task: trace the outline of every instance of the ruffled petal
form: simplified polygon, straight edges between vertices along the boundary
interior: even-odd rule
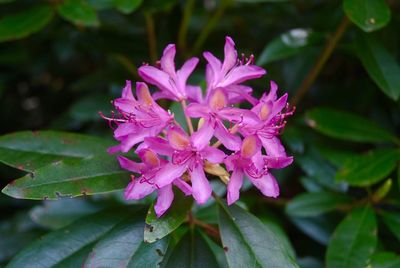
[[[233,151],[237,151],[240,150],[241,143],[241,139],[237,136],[229,132],[226,128],[221,122],[217,122],[214,134],[217,139],[228,149]]]
[[[208,106],[196,103],[192,103],[188,105],[185,111],[186,115],[193,118],[205,117],[209,117],[210,110],[208,107]]]
[[[207,146],[200,152],[203,158],[214,164],[221,163],[223,162],[226,156],[224,152],[214,147],[208,146]]]
[[[196,165],[191,172],[190,170],[189,172],[191,177],[193,196],[195,200],[196,200],[198,204],[203,204],[210,198],[212,191],[211,185],[210,184],[205,175],[204,170],[202,165]]]
[[[122,168],[130,171],[136,173],[141,173],[145,166],[143,163],[138,163],[131,160],[123,156],[117,156],[117,159],[121,167]]]
[[[128,185],[124,193],[125,199],[129,200],[133,199],[134,200],[139,200],[152,193],[155,189],[152,185],[147,182],[143,181],[144,182],[140,182],[140,179],[133,179]]]
[[[168,184],[171,184],[176,178],[180,178],[187,169],[187,167],[183,165],[175,165],[171,163],[168,163],[159,170],[156,174],[154,178],[154,182],[157,188],[158,187],[163,187]]]
[[[151,149],[157,153],[163,155],[168,156],[172,156],[174,150],[168,142],[168,141],[159,137],[146,137],[144,140],[145,144]]]
[[[274,157],[286,157],[286,154],[284,146],[283,146],[278,138],[274,136],[272,137],[265,137],[262,135],[257,136],[259,137],[261,141],[264,148],[265,148],[267,155]]]
[[[173,184],[176,186],[187,196],[192,194],[192,188],[189,184],[182,180],[182,179],[179,178],[174,180]]]
[[[176,52],[176,48],[174,44],[170,44],[164,49],[163,54],[162,58],[161,56],[160,62],[162,70],[169,74],[172,78],[173,77],[176,75],[175,72],[175,65],[174,61]]]
[[[241,65],[239,66],[234,68],[226,75],[225,79],[218,84],[219,87],[225,87],[236,84],[239,84],[245,81],[252,79],[258,78],[266,74],[266,72],[263,68],[253,65]]]
[[[237,52],[235,48],[235,44],[231,37],[227,36],[226,39],[224,49],[224,61],[222,67],[222,71],[224,74],[226,73],[235,66],[237,59]]]
[[[191,145],[199,151],[200,151],[207,145],[208,145],[214,133],[214,124],[211,123],[210,120],[206,120],[203,124],[200,129],[193,133],[191,137],[190,136]]]
[[[161,217],[169,208],[171,205],[174,198],[174,195],[171,184],[170,184],[163,187],[158,190],[158,195],[156,203],[154,207],[157,217]]]
[[[256,187],[261,191],[263,195],[269,197],[273,197],[275,198],[279,196],[279,186],[275,178],[269,173],[267,173],[267,174],[260,178],[253,178],[250,176],[248,176],[249,179],[255,187]]]
[[[227,202],[229,206],[238,200],[240,195],[240,190],[242,186],[243,182],[243,175],[244,175],[242,171],[237,169],[234,169],[227,186]]]
[[[288,166],[293,162],[293,158],[292,156],[288,157],[278,157],[264,156],[263,159],[268,168],[272,168],[279,169],[284,168]]]

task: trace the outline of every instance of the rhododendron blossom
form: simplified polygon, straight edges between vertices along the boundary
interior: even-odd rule
[[[286,124],[286,118],[294,113],[294,109],[289,107],[286,94],[279,98],[277,94],[278,86],[271,81],[269,92],[263,94],[259,100],[252,95],[253,89],[243,83],[249,80],[261,77],[267,73],[264,69],[253,64],[254,56],[238,58],[234,42],[230,37],[225,37],[224,58],[222,62],[208,51],[203,54],[207,62],[205,75],[206,85],[204,97],[201,87],[187,84],[189,77],[199,62],[198,58],[192,58],[185,62],[178,71],[175,67],[176,45],[168,45],[165,49],[162,57],[156,66],[144,65],[139,68],[139,74],[145,82],[136,82],[136,99],[131,88],[131,82],[127,81],[121,97],[113,101],[117,113],[110,117],[102,116],[114,127],[114,137],[120,144],[109,149],[109,153],[122,152],[127,153],[134,150],[142,162],[136,162],[123,156],[117,156],[121,167],[133,173],[132,178],[125,191],[125,198],[138,200],[156,191],[158,197],[155,206],[155,211],[158,217],[164,214],[173,202],[174,195],[173,186],[180,190],[186,195],[192,195],[198,204],[203,204],[210,198],[212,191],[210,180],[214,175],[227,184],[227,201],[229,205],[238,200],[244,176],[267,197],[277,197],[279,193],[279,185],[270,170],[284,168],[292,163],[293,157],[287,155],[279,137]],[[180,124],[171,112],[167,111],[157,104],[157,99],[167,99],[181,103],[189,133],[184,130],[185,126]],[[252,108],[246,109],[237,106],[246,101]],[[200,118],[197,129],[190,118]],[[146,82],[154,86],[155,92],[151,94]]]

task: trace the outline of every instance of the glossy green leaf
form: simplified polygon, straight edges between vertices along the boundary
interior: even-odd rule
[[[143,0],[114,0],[114,6],[121,12],[125,14],[128,14],[134,11],[141,5],[142,1]]]
[[[229,266],[233,267],[298,267],[290,252],[268,226],[264,225],[261,221],[251,214],[236,205],[228,206],[220,204],[219,213],[219,224],[222,242],[225,250]]]
[[[293,199],[289,202],[286,208],[286,213],[287,213],[293,216],[302,217],[306,217],[313,216],[328,212],[333,210],[341,206],[351,204],[352,199],[346,195],[328,192],[313,192],[311,193],[305,193],[298,195]]]
[[[366,268],[396,268],[400,267],[400,256],[394,253],[390,252],[380,252],[373,255],[372,254],[370,265]]]
[[[143,232],[145,211],[139,211],[134,213],[135,215],[126,219],[118,224],[109,232],[99,240],[93,248],[91,252],[87,257],[84,267],[158,267],[158,265],[162,260],[167,248],[167,240],[164,239],[151,244],[143,242]]]
[[[343,8],[346,14],[350,20],[364,31],[367,32],[371,32],[379,29],[387,25],[390,20],[391,15],[390,13],[390,9],[385,0],[343,0]]]
[[[22,38],[39,31],[45,27],[49,23],[53,16],[53,11],[49,5],[42,5],[31,8],[25,10],[15,14],[4,16],[0,21],[0,42],[5,41],[13,40]]]
[[[109,192],[125,188],[129,181],[129,173],[121,169],[115,157],[105,154],[93,158],[77,159],[66,159],[41,168],[27,175],[8,184],[2,191],[4,193],[15,198],[26,199],[57,199],[64,196],[73,197],[84,195],[90,195]]]
[[[385,94],[394,100],[398,99],[400,95],[400,67],[395,57],[388,52],[386,48],[382,45],[378,39],[373,36],[365,34],[360,34],[357,39],[356,44],[357,53],[364,67],[371,78]]]
[[[97,204],[88,200],[80,198],[75,198],[73,199],[62,199],[55,201],[46,201],[41,205],[36,206],[31,210],[29,214],[34,222],[44,227],[53,229],[57,229],[63,227],[84,216],[95,213],[102,209],[104,209],[104,205]]]
[[[85,135],[66,132],[52,131],[40,131],[36,132],[26,131],[8,134],[0,137],[0,162],[19,169],[27,171],[33,171],[38,168],[54,163],[58,162],[64,159],[77,159],[91,157],[97,154],[104,154],[108,148],[114,144],[107,140]]]
[[[189,230],[180,240],[173,250],[172,250],[171,254],[166,261],[162,263],[161,267],[164,268],[186,267],[195,268],[197,267],[200,268],[206,267],[211,268],[215,268],[219,267],[215,256],[209,245],[205,240],[200,232],[196,230]]]
[[[85,262],[95,243],[96,242],[94,242],[87,245],[73,254],[64,259],[52,267],[53,268],[69,268],[82,267]]]
[[[105,211],[82,218],[68,226],[48,234],[28,246],[14,257],[7,267],[10,268],[17,267],[15,268],[25,267],[27,265],[35,265],[39,264],[43,267],[52,267],[56,265],[98,239],[112,229],[117,224],[129,215],[126,211],[119,209],[114,209],[109,211]]]
[[[147,215],[146,220],[146,225],[144,231],[144,242],[152,243],[164,237],[179,227],[187,218],[187,213],[191,208],[193,201],[191,197],[186,197],[179,191],[175,191],[175,195],[174,200],[171,206],[166,213],[159,218],[158,219],[156,215],[154,209],[154,203],[150,208]]]
[[[372,151],[365,155],[359,156],[351,159],[347,162],[344,165],[338,172],[336,175],[336,180],[341,181],[345,181],[351,185],[358,186],[367,186],[375,183],[385,178],[395,169],[397,161],[400,159],[400,150],[381,149],[379,150]]]
[[[400,223],[400,214],[395,212],[382,212],[381,215],[385,224],[400,242],[400,227],[399,229]]]
[[[290,217],[290,219],[296,227],[308,236],[317,242],[323,245],[327,245],[330,237],[333,232],[335,227],[336,227],[336,223],[330,218],[325,215],[319,215],[321,216],[306,217],[308,218],[298,217]]]
[[[327,250],[326,259],[327,268],[365,268],[370,257],[373,253],[377,244],[377,225],[374,212],[371,207],[367,206],[366,207],[355,209],[339,224],[332,236]]]
[[[331,137],[346,140],[360,142],[377,142],[394,141],[395,137],[390,133],[376,124],[368,120],[354,114],[327,108],[316,108],[306,112],[306,121],[309,126],[322,133]]]
[[[258,58],[257,65],[265,65],[272,62],[288,58],[296,55],[300,53],[305,49],[320,42],[322,38],[317,34],[313,33],[311,30],[307,29],[297,28],[299,29],[293,29],[287,32],[272,40],[264,49]]]
[[[65,0],[62,4],[58,5],[57,9],[60,16],[73,23],[78,25],[91,26],[98,26],[99,22],[96,11],[92,8],[89,4],[82,0]]]

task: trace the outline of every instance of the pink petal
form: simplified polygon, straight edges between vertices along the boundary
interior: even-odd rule
[[[211,186],[205,175],[203,168],[203,166],[199,164],[194,167],[192,171],[189,171],[191,177],[192,187],[193,193],[192,194],[195,200],[196,200],[198,204],[204,204],[209,198],[211,196],[212,190]]]
[[[145,165],[152,168],[160,166],[160,161],[156,153],[149,149],[143,149],[139,151],[138,150],[138,155],[141,159]]]
[[[222,163],[224,160],[226,156],[224,152],[214,147],[208,146],[207,146],[200,152],[202,156],[210,162],[215,164],[218,163]]]
[[[170,184],[163,187],[158,190],[158,195],[156,203],[154,207],[157,217],[161,217],[169,208],[171,205],[174,198],[174,195],[171,184]]]
[[[199,151],[203,149],[206,145],[208,145],[214,133],[214,124],[211,123],[210,120],[206,120],[203,124],[200,129],[193,133],[190,139],[192,146],[195,148]]]
[[[266,71],[260,67],[253,65],[240,65],[240,66],[233,68],[226,77],[227,78],[217,85],[221,87],[226,87],[232,85],[241,83],[248,80],[258,78],[266,74]]]
[[[164,49],[163,54],[163,55],[160,60],[162,70],[169,74],[171,77],[175,77],[175,65],[174,61],[176,52],[176,49],[174,44],[170,44]]]
[[[186,133],[179,127],[177,126],[172,126],[168,131],[167,136],[169,144],[170,142],[171,147],[177,150],[184,150],[190,147],[190,140]]]
[[[149,91],[148,87],[145,83],[141,82],[137,82],[136,85],[136,93],[138,100],[142,105],[149,106],[154,104],[155,103]]]
[[[146,137],[144,140],[145,144],[151,149],[157,153],[163,155],[170,156],[173,154],[174,150],[168,142],[164,139],[157,137]]]
[[[248,101],[250,104],[255,105],[259,102],[258,101],[255,97],[251,96],[252,90],[252,88],[247,86],[239,85],[232,85],[226,88],[225,88],[228,93],[228,97],[230,105],[231,104],[239,103],[244,100]]]
[[[273,176],[269,173],[260,178],[253,178],[250,176],[248,176],[249,179],[255,187],[257,187],[262,193],[264,195],[268,197],[273,197],[275,198],[279,196],[279,186],[277,182]]]
[[[212,72],[215,74],[220,72],[222,67],[222,65],[219,59],[216,58],[212,53],[208,52],[204,52],[203,55],[204,57],[207,61],[210,67]]]
[[[227,106],[228,102],[228,97],[225,93],[223,89],[219,88],[218,88],[211,91],[207,99],[208,99],[208,104],[211,108],[212,110],[217,111]]]
[[[188,85],[186,87],[186,93],[189,101],[193,101],[199,103],[203,103],[202,90],[200,86],[196,86]]]
[[[271,80],[270,83],[270,90],[268,94],[268,95],[265,96],[265,101],[271,100],[269,101],[275,101],[277,98],[277,93],[278,87],[276,83],[275,82]]]
[[[242,171],[235,168],[232,174],[228,183],[227,190],[227,201],[228,205],[230,205],[237,201],[239,199],[240,191],[241,188],[243,183],[243,175],[244,175]]]
[[[186,111],[185,111],[187,116],[194,118],[205,117],[209,117],[210,110],[209,110],[208,106],[196,103],[192,103],[187,106]]]
[[[129,134],[138,132],[139,129],[137,125],[133,123],[121,123],[114,131],[114,136],[118,141],[122,137],[129,135]]]
[[[176,186],[187,196],[192,194],[192,187],[187,183],[181,179],[179,178],[178,178],[173,181],[173,184]]]
[[[277,169],[284,168],[290,165],[293,161],[293,157],[278,157],[264,156],[263,159],[268,168],[275,168]]]
[[[131,100],[135,100],[133,95],[131,85],[131,81],[127,80],[126,79],[126,84],[124,88],[123,89],[122,94],[122,98],[125,98]]]
[[[194,70],[199,61],[199,59],[195,57],[193,57],[185,62],[181,68],[181,69],[177,71],[178,87],[182,94],[184,94],[186,97],[186,91],[185,93],[186,88],[186,84],[187,80],[190,75]]]
[[[130,171],[136,173],[141,173],[141,171],[146,167],[141,163],[137,163],[125,157],[121,156],[117,156],[117,159],[121,167],[122,168]]]
[[[214,134],[217,139],[222,142],[223,145],[228,149],[233,151],[237,151],[240,150],[241,143],[241,139],[237,136],[229,132],[226,128],[221,122],[217,122]]]
[[[149,83],[158,87],[162,90],[170,91],[172,95],[174,91],[174,90],[170,83],[170,77],[167,73],[160,70],[152,66],[142,66],[138,69],[138,73],[142,79]]]
[[[168,99],[176,101],[179,99],[174,95],[172,94],[168,91],[157,91],[159,92],[155,92],[152,96],[155,101],[161,99]]]
[[[224,61],[222,67],[222,72],[225,73],[226,73],[235,66],[237,59],[237,52],[235,49],[235,44],[231,37],[227,36],[224,48]]]
[[[175,165],[171,163],[168,163],[158,171],[154,178],[154,180],[156,187],[163,187],[168,184],[171,184],[176,178],[180,178],[187,169],[188,168],[184,165]]]
[[[259,140],[257,136],[253,135],[249,136],[248,136],[243,140],[241,148],[241,156],[244,158],[249,158],[253,157],[256,153],[260,152],[261,146],[260,140]]]
[[[262,143],[262,144],[266,151],[267,155],[274,157],[286,157],[286,154],[284,146],[283,146],[278,138],[274,136],[272,137],[266,137],[262,135],[257,136],[259,137]]]
[[[122,139],[120,149],[121,147],[121,151],[125,153],[127,152],[134,146],[138,143],[143,141],[145,137],[146,137],[150,134],[146,131],[144,131],[137,133],[133,133],[128,135]]]
[[[249,110],[232,107],[226,107],[218,112],[218,116],[219,116],[223,119],[236,124],[237,123],[241,123],[246,125],[248,124],[252,125],[257,124],[261,124],[261,123],[258,117],[253,111]]]
[[[148,195],[152,193],[155,189],[152,185],[146,182],[140,182],[140,177],[139,179],[135,179],[131,182],[130,182],[125,190],[124,195],[125,195],[125,199],[130,200],[132,199],[137,200],[141,199]]]
[[[113,101],[114,106],[119,110],[120,110],[126,113],[135,113],[135,108],[137,105],[136,101],[130,99],[122,98],[118,98]]]

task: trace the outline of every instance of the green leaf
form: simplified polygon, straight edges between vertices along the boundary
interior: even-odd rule
[[[92,8],[89,4],[82,0],[65,0],[62,4],[58,5],[57,9],[60,16],[73,23],[78,25],[91,26],[98,26],[99,24],[96,11]]]
[[[19,169],[27,171],[33,171],[40,167],[55,163],[65,159],[79,159],[93,156],[99,154],[103,154],[113,143],[109,141],[95,137],[79,134],[55,131],[42,131],[38,132],[25,131],[8,134],[0,137],[0,162]]]
[[[39,31],[45,27],[49,23],[53,16],[53,12],[49,5],[42,5],[27,9],[21,12],[15,14],[4,16],[0,21],[0,42],[5,41],[13,40],[22,38]]]
[[[393,182],[392,184],[392,179],[388,179],[375,191],[374,192],[371,197],[374,202],[378,202],[386,197],[386,195],[390,192]]]
[[[257,218],[236,205],[233,205],[228,207],[220,203],[219,214],[219,226],[222,240],[228,261],[229,267],[298,267],[295,261],[292,257],[289,250],[276,235],[272,229],[265,225]]]
[[[355,209],[339,224],[332,236],[327,251],[326,260],[327,268],[364,268],[375,249],[377,242],[377,226],[374,212],[368,205],[366,207]]]
[[[145,214],[143,210],[117,224],[113,229],[100,239],[93,248],[91,252],[87,257],[84,267],[157,267],[162,260],[168,244],[166,239],[164,239],[152,244],[144,243],[143,238],[144,218]]]
[[[272,62],[288,58],[296,55],[300,53],[305,49],[315,44],[319,43],[322,39],[320,35],[314,33],[308,29],[297,28],[299,29],[293,29],[287,32],[272,40],[264,49],[258,58],[257,65],[265,65]]]
[[[141,5],[142,1],[143,0],[114,0],[114,5],[117,9],[118,10],[123,13],[126,14],[132,13],[134,11]]]
[[[327,108],[316,108],[306,112],[306,121],[309,126],[322,133],[328,136],[335,138],[352,141],[361,142],[379,142],[394,141],[396,138],[390,133],[376,124],[359,116],[350,113]]]
[[[396,268],[400,267],[400,257],[394,253],[390,252],[380,252],[373,255],[372,254],[370,265],[366,268]]]
[[[319,243],[323,245],[327,245],[330,237],[334,230],[336,226],[334,221],[330,218],[325,215],[319,215],[321,216],[316,216],[304,218],[300,217],[290,217],[290,219],[296,227],[308,236]]]
[[[146,225],[144,231],[144,242],[152,243],[159,239],[164,237],[176,229],[186,220],[188,211],[190,210],[193,202],[192,198],[186,197],[179,191],[174,191],[175,194],[174,201],[171,206],[165,214],[158,219],[156,215],[154,209],[154,203],[150,208],[147,215],[146,220]]]
[[[391,15],[390,13],[390,9],[385,0],[343,0],[343,8],[346,14],[352,22],[366,32],[371,32],[379,29],[387,25],[390,20]]]
[[[64,260],[98,239],[112,229],[117,224],[129,215],[124,209],[114,209],[98,213],[94,215],[88,216],[80,219],[68,226],[48,234],[31,244],[14,257],[7,267],[10,268],[17,267],[15,268],[25,267],[28,265],[35,265],[39,264],[43,267],[52,267]]]
[[[27,175],[8,184],[2,191],[4,193],[15,198],[28,199],[57,199],[64,196],[73,197],[84,195],[91,195],[124,189],[129,181],[129,173],[121,169],[115,157],[105,154],[93,158],[77,159],[66,159],[38,169],[34,172]]]
[[[400,214],[395,212],[381,212],[381,215],[385,224],[400,242],[400,228],[399,230],[400,222]]]
[[[400,95],[400,67],[394,56],[390,54],[384,46],[373,36],[365,34],[360,34],[357,39],[356,44],[357,53],[364,67],[371,78],[385,94],[394,100],[398,99]]]
[[[346,162],[342,168],[337,172],[336,177],[336,181],[345,181],[351,185],[358,186],[367,186],[376,183],[385,178],[395,169],[397,161],[400,159],[400,151],[391,149],[381,149],[379,150],[372,151],[365,155],[360,156],[353,158]]]
[[[202,234],[198,231],[192,229],[187,232],[180,240],[173,250],[172,250],[171,254],[165,262],[163,262],[161,267],[165,268],[186,267],[196,267],[201,268],[206,267],[208,268],[219,267],[215,256],[209,245],[205,240]]]
[[[62,199],[55,201],[46,201],[43,205],[35,206],[29,213],[33,221],[42,226],[53,229],[57,229],[65,226],[82,217],[83,216],[97,212],[105,207],[90,201],[80,198],[75,198],[73,199]]]
[[[304,193],[297,196],[289,202],[286,208],[286,213],[290,214],[291,216],[304,217],[314,216],[334,210],[339,207],[343,205],[349,204],[352,200],[351,198],[345,195],[335,193],[327,192],[313,192],[311,193]]]

